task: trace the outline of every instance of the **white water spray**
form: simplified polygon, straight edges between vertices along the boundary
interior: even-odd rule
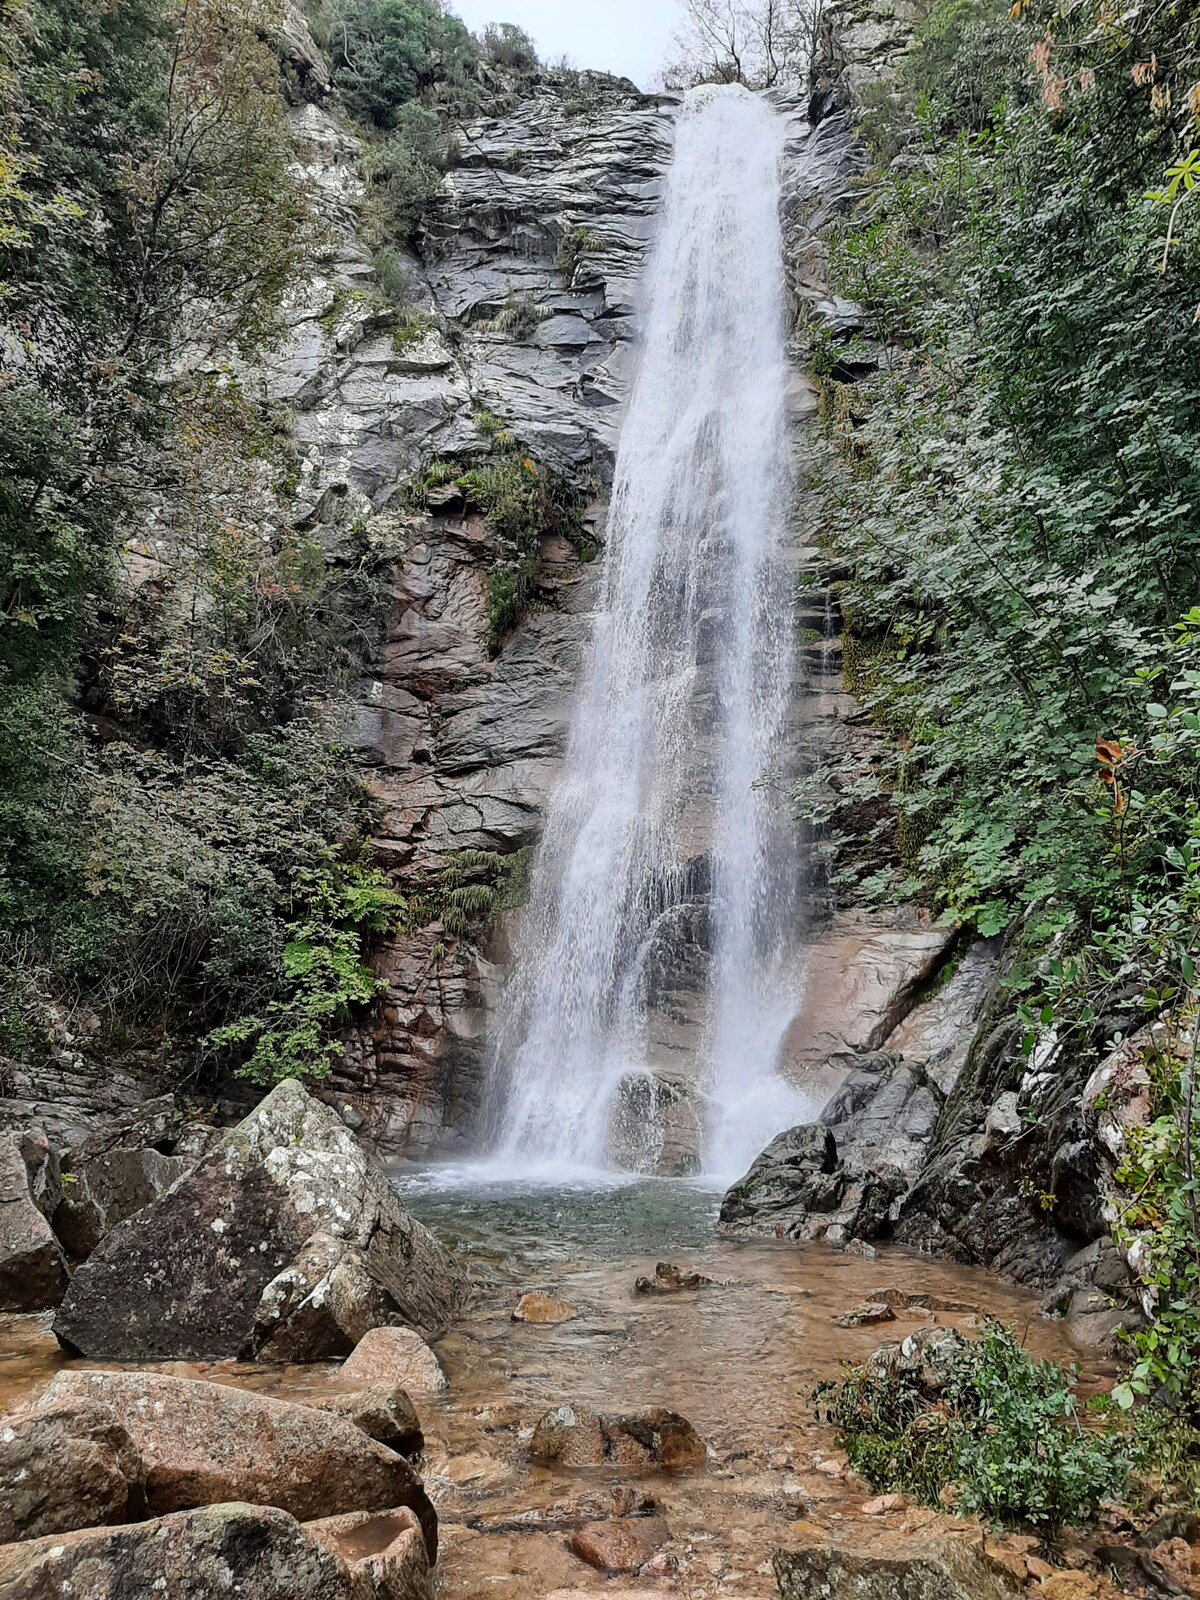
[[[686,909],[704,903],[703,1019],[692,1072],[709,1105],[705,1169],[739,1173],[777,1131],[805,1119],[806,1101],[778,1075],[781,1044],[797,1001],[786,958],[796,907],[797,861],[785,801],[768,780],[781,761],[791,692],[791,578],[783,561],[789,497],[779,185],[782,121],[770,107],[741,88],[694,90],[682,108],[659,237],[647,273],[643,349],[619,443],[608,529],[603,598],[560,781],[551,800],[493,1061],[494,1138],[498,1153],[526,1164],[612,1165],[610,1121],[619,1098],[641,1081],[647,1109],[657,1093],[645,1026],[664,958]]]

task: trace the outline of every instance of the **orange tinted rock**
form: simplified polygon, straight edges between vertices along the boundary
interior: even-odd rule
[[[557,1324],[571,1320],[577,1313],[576,1308],[565,1302],[545,1294],[527,1293],[521,1296],[512,1313],[512,1320],[534,1324]]]
[[[609,1574],[635,1572],[647,1562],[670,1536],[667,1526],[659,1517],[626,1519],[588,1524],[574,1532],[568,1540],[568,1547],[576,1557],[600,1571]]]

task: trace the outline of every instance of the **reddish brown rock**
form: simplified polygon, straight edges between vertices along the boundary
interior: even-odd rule
[[[568,1547],[577,1558],[606,1574],[637,1572],[671,1536],[663,1519],[652,1517],[622,1519],[588,1524],[572,1533],[568,1540]]]
[[[357,1591],[382,1600],[433,1600],[433,1577],[422,1532],[416,1517],[406,1508],[384,1513],[357,1513],[305,1523],[303,1532],[336,1555],[347,1566]]]
[[[380,1384],[402,1388],[408,1393],[427,1394],[440,1393],[447,1388],[446,1379],[436,1356],[418,1333],[408,1328],[387,1327],[372,1329],[363,1336],[341,1367],[339,1377],[342,1384],[360,1387]]]
[[[405,1459],[370,1439],[345,1417],[217,1384],[150,1373],[69,1371],[58,1374],[45,1393],[47,1403],[108,1406],[128,1433],[144,1462],[147,1505],[153,1514],[234,1500],[275,1506],[302,1520],[354,1511],[410,1507],[425,1530],[431,1560],[436,1557],[437,1519],[419,1478]]]
[[[0,1419],[0,1544],[70,1531],[80,1528],[126,1522],[145,1514],[145,1467],[131,1439],[110,1408],[103,1405],[47,1402]]]
[[[887,1303],[877,1302],[861,1304],[837,1316],[833,1320],[836,1326],[847,1328],[872,1325],[895,1320],[895,1313]]]
[[[406,1392],[398,1387],[380,1384],[356,1391],[318,1396],[308,1399],[304,1403],[345,1417],[371,1438],[402,1455],[411,1456],[419,1454],[424,1446],[424,1437],[417,1414]]]

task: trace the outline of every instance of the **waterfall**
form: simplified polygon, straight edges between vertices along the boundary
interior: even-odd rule
[[[777,780],[791,703],[791,577],[785,552],[790,499],[779,177],[783,123],[772,107],[739,87],[707,87],[689,93],[681,110],[658,240],[646,271],[641,355],[619,441],[608,527],[602,598],[562,773],[551,800],[493,1054],[493,1144],[526,1164],[637,1165],[612,1149],[614,1119],[653,1119],[665,1092],[646,1022],[682,945],[699,955],[698,1016],[689,1071],[705,1113],[704,1169],[738,1173],[777,1131],[804,1119],[805,1101],[778,1073],[781,1043],[798,1001],[788,955],[796,916],[796,842]]]

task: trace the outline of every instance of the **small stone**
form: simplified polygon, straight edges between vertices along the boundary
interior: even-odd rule
[[[654,1278],[640,1277],[635,1280],[635,1294],[666,1294],[695,1291],[712,1286],[713,1280],[698,1272],[685,1273],[683,1269],[670,1263],[661,1262],[656,1265]]]
[[[577,1308],[549,1295],[538,1293],[526,1293],[521,1296],[512,1312],[512,1320],[534,1324],[559,1324],[570,1320],[577,1315]]]
[[[639,1569],[639,1576],[655,1578],[667,1578],[675,1576],[679,1569],[679,1563],[675,1556],[665,1552],[659,1552]]]
[[[895,1314],[891,1307],[885,1303],[865,1302],[832,1319],[835,1325],[844,1328],[872,1325],[895,1320]]]
[[[1022,1585],[1028,1577],[1028,1558],[1030,1547],[1037,1542],[1019,1536],[1005,1535],[998,1538],[985,1538],[984,1555],[990,1564]]]
[[[910,1504],[909,1496],[899,1493],[888,1493],[876,1497],[864,1503],[861,1509],[865,1516],[877,1517],[900,1511],[906,1510]]]
[[[359,1341],[340,1369],[339,1380],[344,1386],[364,1387],[382,1384],[403,1389],[408,1394],[436,1394],[447,1390],[447,1380],[435,1354],[415,1330],[398,1327],[384,1327],[369,1330]]]
[[[479,1489],[493,1488],[508,1480],[511,1475],[505,1464],[481,1453],[471,1453],[451,1458],[446,1464],[442,1475],[458,1487],[469,1487]]]
[[[1095,1577],[1084,1572],[1075,1570],[1056,1571],[1044,1578],[1036,1593],[1045,1600],[1095,1600],[1105,1589]]]
[[[634,1573],[644,1566],[670,1536],[666,1523],[661,1518],[651,1517],[591,1523],[575,1531],[568,1540],[568,1549],[580,1560],[606,1574]]]
[[[1038,1579],[1045,1579],[1054,1575],[1056,1570],[1050,1563],[1034,1555],[1027,1555],[1026,1564],[1029,1576]]]
[[[813,1463],[814,1470],[823,1475],[840,1481],[848,1476],[848,1464],[835,1458],[816,1458]]]

